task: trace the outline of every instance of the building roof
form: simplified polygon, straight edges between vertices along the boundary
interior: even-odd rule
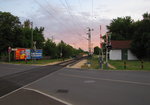
[[[126,49],[130,48],[131,45],[130,45],[132,41],[130,40],[124,40],[126,41],[122,40],[113,40],[111,41],[112,49]]]

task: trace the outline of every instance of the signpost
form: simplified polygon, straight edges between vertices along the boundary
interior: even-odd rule
[[[10,58],[11,48],[9,45],[8,50],[9,61],[10,63]]]

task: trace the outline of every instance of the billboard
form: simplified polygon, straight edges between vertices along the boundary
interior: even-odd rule
[[[15,51],[15,59],[18,60],[23,60],[28,59],[26,60],[33,59],[41,59],[42,57],[42,49],[37,49],[36,51],[31,49],[21,48],[17,48]]]
[[[18,60],[24,60],[26,58],[25,49],[26,48],[20,48],[16,50],[15,55],[15,59]]]
[[[30,49],[25,49],[26,59],[31,59],[31,53]]]
[[[42,49],[38,49],[36,50],[31,50],[31,57],[34,59],[41,59],[42,57]]]

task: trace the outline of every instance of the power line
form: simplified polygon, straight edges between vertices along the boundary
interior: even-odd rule
[[[60,21],[51,13],[46,9],[36,0],[33,0],[44,10],[57,21],[57,22],[62,24],[63,25],[67,25],[65,24]],[[56,9],[53,9],[49,4],[49,7],[51,7],[53,11],[57,12],[54,10]],[[77,32],[77,35],[82,36],[81,34]],[[46,3],[50,4],[48,2]],[[61,1],[62,0],[60,0],[60,1]],[[72,32],[72,31],[71,30],[71,32]],[[74,32],[74,34],[75,34],[75,33]]]
[[[55,19],[55,21],[63,25],[64,26],[65,26],[67,25],[63,23],[58,19],[50,12],[46,9],[36,0],[33,0],[44,10],[51,16]],[[62,28],[66,29],[63,27],[62,27]],[[50,7],[52,8],[51,5]],[[54,9],[53,8],[53,10],[54,10]],[[72,31],[71,30],[71,32],[72,32]],[[75,33],[74,32],[74,34],[75,34]]]
[[[70,9],[71,11],[71,7],[67,1],[68,0],[65,0],[66,5],[61,1],[63,0],[59,0],[63,7],[66,9],[68,13],[71,17],[73,19],[72,22],[76,27],[80,26],[83,27],[81,24],[77,23],[74,21],[74,17],[71,12]],[[79,36],[83,36],[78,32],[77,32]]]
[[[44,8],[37,0],[33,0],[44,10],[51,16],[55,19],[55,21],[64,25],[64,24],[60,22],[62,21],[60,21],[51,13],[46,9],[45,10],[45,6]]]
[[[44,1],[49,5],[49,9],[50,8],[55,12],[57,13],[57,11],[51,6],[47,0]]]
[[[51,13],[46,9],[36,0],[33,0],[44,10],[51,16],[52,16],[55,20],[56,21],[61,24],[63,25],[67,25],[63,23],[58,19]],[[82,37],[79,38],[85,39],[87,38],[83,37],[79,32],[74,33],[76,32],[72,31],[74,32],[70,31],[74,34],[76,34]],[[54,9],[51,10],[56,11]],[[50,7],[52,8],[51,5]],[[63,28],[65,29],[64,26]]]
[[[92,1],[92,12],[91,16],[92,24],[91,22],[93,28],[93,0]]]
[[[69,3],[70,2],[66,2],[68,1],[66,0],[65,1],[68,8],[68,11],[71,17],[74,19],[74,17],[71,12],[71,7]],[[83,29],[83,27],[80,23],[79,21],[77,24],[77,25],[81,26]]]

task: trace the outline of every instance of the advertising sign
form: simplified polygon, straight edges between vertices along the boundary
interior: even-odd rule
[[[20,48],[16,50],[15,55],[15,59],[18,60],[24,60],[26,58],[25,49],[26,48]]]
[[[31,57],[34,59],[41,59],[42,57],[42,49],[38,49],[36,50],[31,50]]]
[[[31,53],[30,49],[25,49],[26,59],[31,59],[31,54],[29,53]]]

